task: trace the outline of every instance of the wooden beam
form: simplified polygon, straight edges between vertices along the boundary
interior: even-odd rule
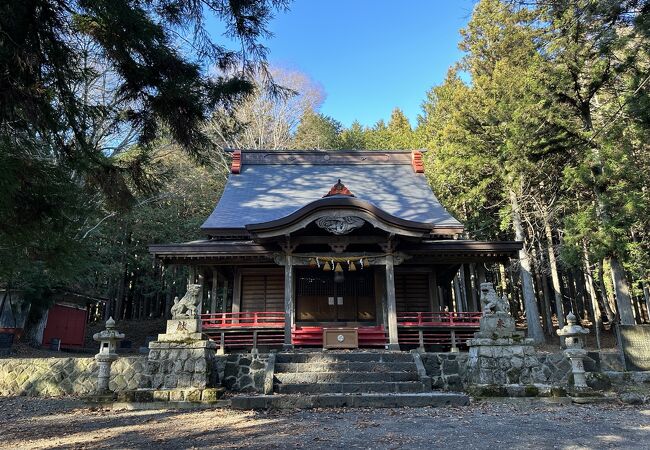
[[[387,241],[385,236],[341,236],[343,237],[335,236],[296,236],[292,238],[292,243],[296,245],[313,244],[340,244],[344,245],[357,244],[373,244]]]
[[[398,332],[397,323],[397,314],[395,288],[394,271],[394,263],[392,255],[386,256],[386,289],[387,317],[389,337],[388,350],[399,350]]]

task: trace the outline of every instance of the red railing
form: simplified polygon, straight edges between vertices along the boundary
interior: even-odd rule
[[[479,326],[479,322],[482,312],[399,312],[397,315],[398,326],[403,327],[470,327],[474,328]]]
[[[323,343],[323,330],[328,327],[318,326],[297,326],[292,329],[292,344],[300,346],[313,346],[322,347]],[[387,342],[385,329],[383,325],[377,326],[363,326],[355,327],[358,331],[358,342],[360,347],[383,347]]]
[[[201,320],[203,331],[214,329],[262,328],[283,328],[285,324],[285,312],[239,312],[237,313],[229,313],[201,314]]]

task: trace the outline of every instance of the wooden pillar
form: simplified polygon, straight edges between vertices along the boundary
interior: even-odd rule
[[[441,311],[441,307],[437,283],[437,276],[434,268],[429,275],[429,290],[431,310],[433,312]]]
[[[478,288],[480,292],[480,284],[485,283],[486,281],[486,273],[485,268],[483,263],[479,263],[476,265],[476,269]]]
[[[233,296],[232,313],[239,313],[241,309],[241,279],[242,281],[241,271],[236,267],[234,275]]]
[[[472,278],[472,272],[470,264],[464,264],[461,270],[464,272],[464,285],[468,311],[477,311],[477,301],[476,292],[473,287]]]
[[[222,312],[227,314],[228,310],[228,295],[229,281],[227,277],[225,277],[223,286],[222,290],[223,294],[222,299]]]
[[[454,299],[455,301],[455,312],[463,312],[467,309],[464,306],[463,295],[461,286],[458,274],[457,274],[452,281]]]
[[[392,255],[388,255],[386,258],[386,289],[387,311],[387,316],[389,339],[388,350],[399,350],[398,332],[397,323],[397,314],[395,288],[394,271],[394,260]]]
[[[444,288],[438,285],[437,289],[439,302],[440,311],[444,311],[445,307],[449,308],[449,301],[446,296],[446,292]]]
[[[206,293],[205,288],[206,290],[205,281],[205,269],[203,268],[199,268],[198,271],[198,283],[200,286],[200,301],[198,307],[198,315],[202,314],[203,308],[203,304],[206,297]]]
[[[376,304],[377,324],[383,324],[385,330],[389,329],[388,328],[387,317],[385,294],[386,287],[385,276],[385,271],[371,269],[375,270],[374,271],[374,280]]]
[[[285,308],[285,328],[284,345],[285,349],[289,349],[293,347],[292,340],[292,331],[294,320],[294,301],[293,278],[293,261],[291,255],[287,254],[286,257],[285,267],[284,288],[285,300],[284,304]]]
[[[217,311],[217,303],[218,281],[218,272],[215,268],[212,271],[212,275],[211,298],[211,302],[210,313],[214,315]]]

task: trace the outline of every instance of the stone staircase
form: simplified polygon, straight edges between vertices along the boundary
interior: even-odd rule
[[[420,380],[413,356],[407,353],[381,353],[377,352],[357,353],[344,353],[281,353],[277,356],[275,369],[274,392],[280,394],[381,393],[420,393],[430,391],[430,380]]]
[[[232,399],[232,407],[244,409],[271,408],[352,407],[409,407],[455,405],[467,405],[468,397],[463,394],[435,392],[431,392],[431,380],[426,375],[417,355],[398,352],[365,351],[317,352],[295,352],[277,353],[274,370],[274,395],[258,396],[237,396]]]

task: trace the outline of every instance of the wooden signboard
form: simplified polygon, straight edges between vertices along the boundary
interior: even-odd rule
[[[627,371],[650,371],[650,325],[619,325],[619,334],[625,361]]]
[[[323,345],[325,349],[332,349],[336,348],[343,349],[351,349],[358,348],[358,330],[355,328],[323,328]]]

